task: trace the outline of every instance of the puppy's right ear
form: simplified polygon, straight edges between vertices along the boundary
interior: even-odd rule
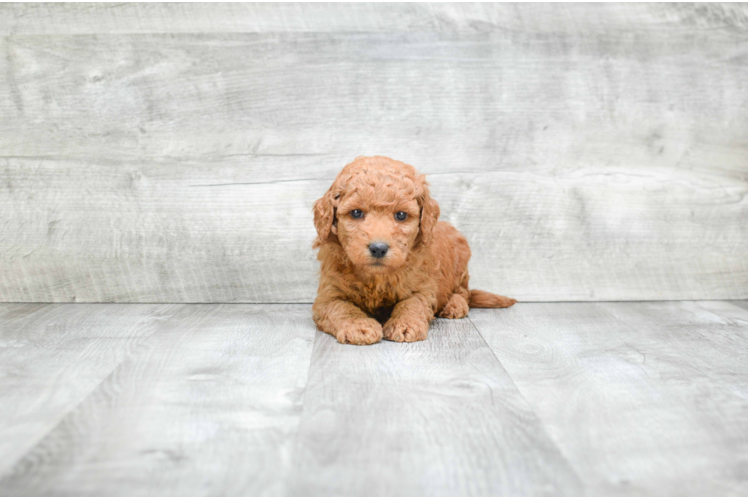
[[[318,200],[313,204],[314,222],[318,237],[314,244],[315,247],[323,244],[333,238],[336,238],[337,230],[335,218],[336,217],[337,199],[333,192],[332,186],[323,197]]]

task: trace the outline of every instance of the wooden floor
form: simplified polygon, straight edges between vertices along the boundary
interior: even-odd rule
[[[469,319],[435,321],[427,341],[413,344],[382,343],[367,347],[338,345],[332,337],[315,331],[308,305],[0,304],[0,495],[748,495],[748,302],[712,302],[524,303],[507,310],[472,310]]]

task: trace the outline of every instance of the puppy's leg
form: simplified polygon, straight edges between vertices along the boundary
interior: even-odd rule
[[[469,297],[468,284],[469,280],[469,276],[465,267],[460,284],[449,299],[447,303],[438,315],[443,318],[454,319],[458,319],[467,316],[469,309],[468,303]]]
[[[427,298],[423,295],[419,293],[407,299],[398,303],[393,310],[391,317],[384,326],[383,331],[385,339],[398,342],[411,342],[423,340],[427,338],[429,323],[433,317],[433,309]]]
[[[378,342],[382,339],[383,333],[381,324],[374,319],[368,316],[354,304],[343,300],[334,300],[327,302],[321,302],[317,300],[313,307],[313,317],[316,324],[321,330],[334,336],[341,343],[346,344],[366,345]]]
[[[439,314],[439,316],[443,318],[454,319],[464,318],[468,314],[469,308],[467,300],[462,294],[454,293]]]

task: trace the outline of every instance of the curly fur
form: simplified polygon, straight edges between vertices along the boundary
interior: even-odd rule
[[[402,342],[424,340],[427,336],[429,323],[436,315],[446,318],[461,318],[466,316],[470,307],[510,307],[516,300],[468,288],[468,263],[471,253],[466,239],[449,223],[438,220],[440,212],[438,203],[431,198],[425,176],[418,173],[412,166],[384,157],[358,157],[343,169],[325,195],[313,204],[314,221],[318,236],[314,243],[321,266],[320,282],[317,297],[313,306],[313,317],[318,328],[336,337],[340,343],[371,344],[383,339]],[[386,242],[390,249],[383,259],[374,259],[367,248],[374,241]],[[364,216],[357,220],[350,215],[353,209],[363,210]],[[394,215],[401,211],[408,215],[404,221],[396,220]]]

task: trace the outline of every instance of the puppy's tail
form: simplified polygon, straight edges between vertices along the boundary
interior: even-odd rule
[[[470,290],[468,305],[472,308],[506,308],[511,306],[517,302],[515,299],[502,296],[479,290]]]

